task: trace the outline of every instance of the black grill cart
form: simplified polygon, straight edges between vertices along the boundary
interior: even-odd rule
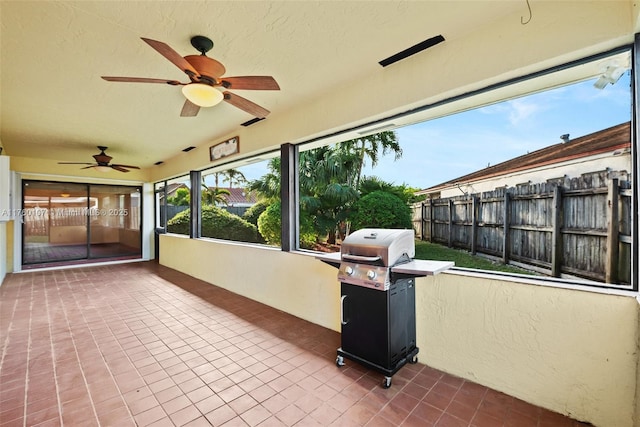
[[[383,388],[391,387],[391,378],[405,363],[417,363],[415,293],[415,278],[439,273],[452,267],[454,262],[415,260],[415,244],[412,230],[380,229],[363,229],[352,233],[343,241],[340,253],[320,254],[315,258],[338,268],[338,279],[341,284],[340,318],[341,328],[341,346],[337,351],[336,363],[338,367],[345,366],[344,358],[349,359],[384,375]]]

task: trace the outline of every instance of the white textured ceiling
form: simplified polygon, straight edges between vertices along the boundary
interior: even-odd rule
[[[112,1],[2,1],[0,5],[0,108],[0,142],[10,156],[42,158],[63,161],[91,161],[97,145],[106,145],[115,162],[150,167],[157,161],[169,159],[187,146],[198,146],[230,132],[252,116],[226,103],[201,110],[197,117],[179,117],[184,99],[179,87],[157,84],[115,83],[102,80],[101,75],[163,78],[188,81],[185,74],[140,39],[144,37],[165,42],[182,55],[198,54],[189,42],[193,35],[204,35],[214,40],[214,47],[208,54],[224,64],[228,75],[271,75],[278,81],[281,91],[236,91],[241,95],[270,110],[271,118],[381,70],[378,61],[438,34],[451,41],[506,15],[526,11],[525,2],[468,1],[363,2],[321,1],[280,2]]]

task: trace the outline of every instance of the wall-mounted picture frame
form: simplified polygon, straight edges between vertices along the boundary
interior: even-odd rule
[[[210,147],[210,160],[213,161],[239,152],[239,138],[240,137],[236,136],[227,140],[214,145]]]

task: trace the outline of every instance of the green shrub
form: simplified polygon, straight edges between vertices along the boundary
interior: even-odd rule
[[[279,246],[281,245],[281,204],[279,201],[269,205],[263,213],[258,217],[258,229],[260,233],[269,244]],[[311,248],[317,241],[317,233],[314,229],[312,222],[308,214],[304,212],[300,212],[300,244],[302,248]]]
[[[262,243],[256,226],[247,222],[241,218],[215,206],[207,205],[209,206],[202,206],[202,236],[207,237],[238,241],[257,243]],[[175,215],[172,219],[168,221],[167,226],[169,232],[183,234],[189,234],[189,220],[190,210],[186,210]]]
[[[257,222],[258,224],[258,229],[260,233],[264,238],[268,244],[280,246],[281,242],[281,202],[275,202],[268,206],[258,218]]]
[[[374,191],[362,197],[354,203],[350,217],[353,231],[364,228],[389,228],[412,229],[412,224],[411,211],[408,205],[395,195],[384,191]]]
[[[315,228],[311,216],[307,212],[301,211],[300,214],[300,244],[301,248],[309,249],[313,248],[314,244],[318,242],[318,233]]]
[[[269,203],[265,201],[259,201],[253,205],[243,214],[242,219],[254,225],[258,226],[258,219],[261,214],[266,210],[269,205]]]

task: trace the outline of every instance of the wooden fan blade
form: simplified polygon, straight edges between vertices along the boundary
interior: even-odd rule
[[[136,166],[129,165],[117,164],[113,164],[110,166],[115,167],[125,168],[134,169],[140,169],[140,167]]]
[[[86,169],[93,168],[99,165],[95,164],[92,164],[92,165],[81,168],[82,169]]]
[[[163,83],[171,85],[181,85],[184,84],[176,80],[159,79],[151,78],[124,77],[102,76],[102,80],[103,79],[107,81],[118,82],[123,82],[146,83]]]
[[[184,104],[181,112],[180,116],[185,117],[192,117],[197,115],[200,109],[199,105],[194,104],[187,99]]]
[[[126,169],[117,165],[112,165],[110,167],[113,169],[118,170],[118,171],[127,173],[130,171]]]
[[[270,112],[270,111],[242,97],[227,91],[223,92],[225,101],[246,112],[258,118],[263,118],[267,116]]]
[[[145,38],[141,39],[148,44],[158,52],[188,75],[194,75],[200,77],[199,73],[196,70],[192,65],[173,49],[165,43],[158,41]]]
[[[264,90],[280,90],[280,87],[274,78],[270,76],[239,76],[237,77],[228,77],[222,78],[222,84],[225,88],[230,89]]]

